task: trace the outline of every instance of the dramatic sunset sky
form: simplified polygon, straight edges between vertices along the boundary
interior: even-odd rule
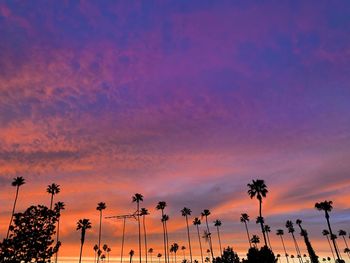
[[[185,222],[179,211],[185,206],[190,207],[196,217],[205,208],[211,209],[210,221],[222,219],[222,244],[231,246],[243,256],[248,246],[244,228],[238,219],[242,212],[248,213],[252,220],[249,225],[252,234],[262,235],[255,221],[258,211],[258,202],[247,195],[247,183],[256,178],[265,179],[270,194],[263,204],[264,219],[272,228],[272,246],[276,253],[282,253],[280,241],[274,234],[277,228],[283,228],[290,255],[295,253],[284,225],[287,219],[302,219],[317,253],[321,256],[330,256],[329,247],[321,233],[326,226],[323,214],[314,209],[315,202],[332,199],[335,205],[330,217],[335,229],[350,230],[350,2],[344,1],[127,1],[0,1],[0,238],[5,236],[15,191],[11,184],[12,178],[23,175],[27,183],[21,187],[17,212],[33,204],[50,204],[46,186],[54,182],[61,186],[61,193],[54,198],[66,203],[62,217],[60,257],[75,257],[79,255],[80,233],[74,230],[78,218],[89,218],[94,226],[88,233],[83,255],[93,257],[93,245],[97,242],[98,226],[97,202],[103,201],[107,203],[106,216],[133,212],[137,208],[130,201],[136,191],[145,195],[142,205],[152,212],[147,218],[150,246],[162,254],[162,230],[159,211],[154,209],[158,201],[166,200],[169,217],[169,240],[186,246]],[[120,257],[121,221],[104,220],[102,242],[112,247],[112,256]],[[128,221],[125,252],[133,248],[138,258],[136,221]],[[195,255],[199,253],[195,231],[192,227]],[[304,242],[298,234],[302,253],[306,253]],[[218,255],[217,239],[213,234],[213,243]],[[338,239],[340,248],[345,248],[342,240]]]

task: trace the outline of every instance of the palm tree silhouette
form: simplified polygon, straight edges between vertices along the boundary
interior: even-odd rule
[[[11,216],[8,229],[7,232],[6,239],[8,239],[9,235],[9,233],[13,218],[15,211],[15,209],[18,197],[19,190],[20,186],[24,185],[25,183],[25,179],[22,177],[18,177],[14,178],[11,184],[12,186],[16,187],[16,192],[13,207]]]
[[[57,221],[57,225],[56,240],[56,244],[60,243],[59,242],[59,238],[60,224],[60,211],[65,209],[65,204],[62,202],[58,202],[56,203],[55,204],[55,211],[57,211],[59,216]],[[57,263],[58,257],[58,249],[56,252],[55,259],[55,263]]]
[[[208,243],[209,241],[210,250],[213,261],[214,259],[213,251],[212,247],[211,234],[209,228],[208,221],[207,217],[211,214],[209,210],[210,209],[204,209],[202,213],[201,214],[202,218],[205,217],[207,229]]]
[[[330,240],[328,236],[330,234],[328,230],[324,229],[322,232],[322,233],[326,238],[330,247],[330,248],[334,261],[336,261],[334,253]]]
[[[185,246],[181,246],[181,250],[183,251],[183,261],[185,261],[186,257],[185,253],[186,247]]]
[[[221,221],[217,219],[217,220],[214,221],[214,226],[216,227],[217,231],[218,238],[219,242],[220,252],[221,258],[222,256],[222,250],[221,241],[219,228],[222,224],[222,222]]]
[[[53,183],[50,185],[48,185],[47,190],[47,194],[48,192],[51,196],[50,206],[50,210],[52,210],[53,202],[54,195],[58,194],[60,191],[60,186],[57,184]]]
[[[145,257],[146,263],[147,263],[148,257],[147,259],[148,254],[147,243],[147,235],[146,231],[145,216],[150,214],[146,208],[141,208],[140,212],[140,216],[144,217],[143,218],[143,224],[144,234],[145,250]]]
[[[159,253],[157,255],[158,259],[158,263],[160,263],[160,259],[162,255],[163,254]]]
[[[179,245],[177,243],[173,243],[171,246],[170,251],[173,252],[174,252],[175,258],[175,263],[177,263],[177,260],[176,255],[178,254],[176,254],[179,248]]]
[[[91,224],[89,220],[90,219],[81,219],[77,222],[77,226],[76,230],[81,230],[81,245],[80,250],[79,263],[81,263],[81,262],[83,247],[85,240],[86,231],[87,229],[91,229]]]
[[[245,225],[247,235],[250,248],[252,247],[250,239],[249,230],[248,232],[247,222],[249,222],[249,218],[248,214],[244,213],[242,213],[240,218],[240,222],[244,223]]]
[[[288,230],[288,231],[292,236],[292,237],[295,247],[297,255],[297,257],[301,263],[303,262],[301,258],[301,254],[299,248],[299,247],[295,238],[294,234],[295,230],[293,224],[293,222],[289,220],[287,220],[285,225]]]
[[[318,263],[318,257],[315,252],[308,237],[308,234],[306,230],[301,226],[302,220],[298,219],[297,218],[296,223],[299,227],[301,231],[300,235],[304,237],[304,241],[306,245],[309,255],[310,261],[311,259],[311,263]],[[305,257],[306,257],[305,253],[304,256]]]
[[[167,255],[166,257],[167,252],[166,235],[165,226],[165,222],[163,221],[164,211],[164,210],[167,205],[165,201],[161,201],[157,204],[156,208],[157,210],[161,210],[162,215],[161,220],[163,228],[163,236],[164,252],[164,262],[167,263]],[[161,254],[159,252],[158,256],[160,254],[159,260],[160,260]]]
[[[130,263],[132,263],[132,259],[134,255],[134,250],[131,249],[129,253],[130,257]]]
[[[98,247],[98,253],[97,262],[99,262],[99,260],[101,253],[101,240],[102,224],[102,211],[106,209],[106,204],[103,202],[99,202],[96,208],[96,210],[98,210],[100,214],[99,226],[99,230]]]
[[[168,236],[167,221],[169,220],[169,216],[165,214],[164,214],[162,218],[162,220],[164,223],[165,229],[166,241],[167,257],[168,263],[169,261],[169,245],[168,240],[169,240]]]
[[[349,250],[347,242],[345,238],[346,234],[347,235],[346,231],[342,230],[339,230],[338,233],[339,236],[343,237],[344,242],[346,247],[346,251],[347,251]],[[343,252],[347,254],[350,259],[350,256],[348,252]]]
[[[324,211],[330,235],[331,235],[331,239],[333,243],[334,249],[336,253],[338,261],[341,262],[341,260],[337,247],[334,236],[331,229],[329,211],[330,213],[333,208],[332,205],[332,201],[328,201],[326,200],[324,201],[319,203],[315,203],[315,208],[320,211]]]
[[[106,250],[107,254],[107,262],[109,263],[109,257],[111,250],[111,249],[109,246]]]
[[[153,255],[153,250],[154,252],[153,248],[149,248],[148,251],[149,255],[150,253],[151,259],[151,263],[153,263],[152,257]]]
[[[260,239],[259,236],[255,235],[253,235],[251,239],[251,243],[253,243],[255,248],[257,248],[257,244],[260,243]]]
[[[95,244],[93,248],[94,252],[95,252],[94,255],[94,262],[96,262],[97,258],[97,253],[99,249],[97,244]]]
[[[132,202],[136,202],[137,206],[137,210],[138,226],[139,249],[139,262],[141,263],[141,236],[140,219],[140,214],[139,203],[143,201],[143,196],[142,194],[136,193],[132,198]],[[146,254],[147,256],[147,253]]]
[[[201,226],[201,220],[197,217],[195,217],[193,223],[193,225],[195,225],[197,229],[198,238],[199,242],[200,249],[201,259],[202,263],[204,263],[203,254],[201,242],[199,227],[200,224]]]
[[[271,231],[271,229],[269,225],[264,225],[264,230],[266,234],[267,240],[270,248],[272,251],[272,247],[270,241],[269,234]]]
[[[251,199],[255,197],[255,195],[259,202],[259,217],[262,218],[262,199],[266,196],[268,192],[267,187],[264,181],[265,180],[256,179],[258,180],[252,180],[252,183],[248,183],[247,185],[249,189],[248,192],[249,195]],[[267,246],[267,242],[264,229],[264,225],[262,221],[260,223],[263,236],[265,244],[265,246]]]
[[[190,258],[191,263],[192,263],[192,253],[190,237],[189,227],[188,220],[188,216],[190,216],[192,211],[190,211],[192,210],[186,207],[185,207],[181,210],[182,216],[184,216],[185,217],[187,229],[188,242],[189,246]]]
[[[281,240],[284,250],[287,262],[288,263],[289,263],[288,257],[288,253],[287,253],[283,238],[284,232],[282,229],[277,229],[276,234],[276,235],[280,236]]]

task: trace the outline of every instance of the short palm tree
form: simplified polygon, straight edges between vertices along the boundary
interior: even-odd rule
[[[248,183],[247,185],[249,189],[248,190],[248,195],[251,196],[249,197],[254,199],[255,195],[259,202],[259,217],[263,218],[262,217],[262,199],[266,196],[268,192],[267,187],[264,181],[265,180],[256,179],[258,180],[252,180],[252,183]],[[265,234],[264,225],[261,221],[260,223],[262,232],[265,244],[266,247],[267,245],[267,240]]]
[[[285,225],[288,230],[288,231],[292,236],[292,237],[295,247],[297,255],[298,258],[301,263],[302,263],[300,250],[298,245],[294,234],[295,230],[293,224],[293,222],[289,220],[287,220]]]
[[[173,243],[171,246],[170,251],[173,252],[174,252],[175,258],[175,263],[177,263],[177,257],[176,257],[178,249],[179,249],[179,245],[177,243]]]
[[[328,237],[330,234],[328,230],[324,229],[322,232],[322,233],[326,238],[330,247],[331,252],[334,260],[335,262],[335,257],[334,253],[329,237]]]
[[[186,257],[185,253],[186,247],[185,246],[181,246],[181,250],[183,251],[183,261],[185,261]]]
[[[141,208],[140,212],[140,216],[144,217],[143,218],[143,224],[144,234],[145,250],[145,257],[146,263],[147,263],[148,259],[147,257],[148,253],[147,244],[147,235],[146,231],[145,216],[148,215],[149,215],[148,209],[144,208]]]
[[[91,224],[89,220],[90,219],[81,219],[77,222],[77,226],[76,230],[81,230],[81,245],[80,250],[79,263],[81,263],[81,262],[83,247],[85,241],[85,237],[87,229],[91,229]],[[98,250],[98,247],[97,248]]]
[[[97,244],[95,244],[93,248],[94,252],[94,262],[98,261],[97,260],[97,254],[99,249]]]
[[[221,258],[222,256],[222,250],[221,241],[219,228],[222,224],[222,222],[221,221],[217,219],[217,220],[214,221],[214,226],[216,227],[217,231],[218,238],[219,242],[220,252]]]
[[[204,209],[202,213],[201,214],[202,218],[204,217],[206,221],[207,231],[209,245],[212,258],[214,261],[214,256],[212,247],[211,234],[209,229],[208,220],[208,216],[212,213],[210,213],[209,209]]]
[[[143,195],[138,193],[136,193],[132,198],[132,202],[136,202],[137,206],[137,210],[138,226],[138,232],[139,254],[139,262],[141,263],[141,236],[140,219],[140,209],[139,205],[143,200]]]
[[[330,235],[331,235],[331,239],[333,243],[334,249],[336,253],[338,261],[342,262],[341,261],[340,254],[339,254],[334,236],[333,232],[332,231],[330,222],[330,218],[329,214],[333,208],[332,203],[332,201],[328,201],[326,200],[324,201],[319,203],[315,203],[315,208],[320,211],[324,211]]]
[[[59,216],[57,221],[57,225],[56,240],[56,244],[60,243],[59,242],[59,238],[60,224],[60,214],[61,210],[64,210],[65,208],[65,204],[62,202],[59,202],[55,203],[55,212],[56,210]],[[57,263],[58,257],[58,249],[56,252],[55,259],[55,263]]]
[[[170,262],[169,259],[169,242],[168,244],[169,240],[168,236],[167,221],[169,220],[169,216],[166,214],[164,214],[162,218],[162,220],[164,223],[165,229],[166,241],[167,257],[168,262]]]
[[[201,220],[197,217],[195,217],[193,223],[194,226],[195,224],[197,231],[198,237],[200,249],[201,259],[202,263],[204,263],[203,253],[202,248],[201,240],[200,236],[199,225],[201,225]]]
[[[346,234],[347,235],[346,231],[342,230],[339,230],[338,233],[338,235],[342,237],[344,241],[346,249],[349,250],[347,242],[345,238]],[[343,252],[347,254],[350,259],[350,256],[348,252]]]
[[[151,259],[151,263],[153,263],[152,256],[153,258],[153,252],[154,252],[153,248],[149,248],[148,251],[148,252],[150,255]]]
[[[247,222],[249,222],[249,218],[248,214],[244,213],[242,213],[240,218],[240,222],[244,223],[245,225],[247,235],[250,248],[251,247],[252,247],[250,239],[249,230],[248,232]]]
[[[257,244],[260,243],[260,239],[259,236],[255,235],[253,235],[251,239],[251,243],[253,243],[255,248],[257,248]]]
[[[134,250],[131,249],[129,253],[130,259],[130,263],[132,263],[132,259],[134,255]]]
[[[102,225],[102,211],[106,209],[106,204],[103,202],[99,202],[96,208],[96,210],[98,210],[100,214],[99,226],[99,230],[98,247],[98,253],[97,262],[99,262],[99,259],[102,251],[101,250],[101,241]]]
[[[25,184],[25,179],[22,177],[17,177],[15,178],[14,178],[11,184],[12,186],[16,187],[16,192],[13,207],[8,229],[7,232],[6,239],[8,238],[10,229],[12,222],[15,211],[15,209],[18,197],[20,185],[21,186]]]
[[[160,263],[160,259],[162,256],[162,254],[160,253],[157,254],[158,259],[158,263]]]
[[[157,204],[156,208],[157,210],[161,210],[162,216],[161,215],[161,220],[163,228],[163,237],[164,253],[164,262],[167,263],[167,255],[166,257],[167,251],[166,234],[165,228],[165,224],[163,220],[164,212],[164,210],[167,205],[165,201],[161,201]],[[161,257],[160,255],[159,259],[160,261],[160,257]]]
[[[269,225],[264,225],[264,229],[266,234],[267,239],[270,249],[272,250],[271,242],[270,241],[269,234],[271,231],[271,229]]]
[[[306,230],[301,226],[302,220],[298,219],[297,218],[296,223],[299,227],[301,231],[300,235],[303,236],[305,244],[307,248],[309,256],[311,263],[318,263],[318,257],[315,252],[308,237],[308,234]],[[304,256],[305,257],[306,257],[305,253]]]
[[[60,191],[60,186],[57,184],[53,183],[50,185],[48,185],[47,190],[47,194],[48,192],[51,196],[50,204],[50,208],[52,211],[53,201],[54,195],[58,194]]]
[[[284,250],[287,262],[288,263],[289,263],[288,257],[288,253],[287,253],[283,238],[284,232],[282,229],[277,229],[276,234],[276,235],[280,236],[281,240]]]
[[[191,210],[190,208],[185,207],[181,210],[182,216],[184,216],[185,217],[187,229],[187,234],[189,247],[190,257],[190,262],[192,263],[192,253],[190,237],[189,227],[188,220],[188,216],[190,216],[192,211]]]

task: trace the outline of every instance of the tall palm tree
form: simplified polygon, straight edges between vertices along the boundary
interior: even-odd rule
[[[47,194],[48,192],[51,196],[50,204],[50,208],[52,211],[53,201],[54,195],[58,194],[60,191],[60,185],[53,183],[50,185],[48,185],[47,190]]]
[[[98,210],[100,214],[99,229],[98,247],[98,253],[97,262],[99,262],[99,259],[102,251],[101,250],[101,240],[102,224],[102,211],[106,209],[106,204],[103,202],[99,202],[96,208],[96,210]]]
[[[300,250],[298,245],[294,234],[295,230],[293,224],[293,222],[289,220],[287,220],[285,225],[288,230],[288,231],[292,236],[292,237],[295,247],[297,255],[297,257],[301,263],[303,262],[301,258],[301,255]]]
[[[153,258],[153,252],[154,252],[153,248],[149,248],[148,251],[149,255],[150,253],[151,259],[151,263],[153,263],[152,256]]]
[[[177,263],[176,255],[178,254],[176,254],[179,248],[179,245],[177,243],[173,243],[171,246],[170,251],[173,252],[174,252],[175,258],[175,263]]]
[[[334,249],[336,253],[338,261],[341,262],[340,254],[339,254],[334,236],[331,228],[329,212],[333,209],[332,202],[333,201],[329,201],[325,200],[325,201],[319,203],[315,203],[315,208],[320,211],[324,211],[328,227],[331,237],[331,239],[333,243]]]
[[[60,214],[61,210],[64,210],[65,208],[65,204],[62,202],[58,202],[56,203],[55,204],[55,211],[57,211],[59,218],[58,216],[57,225],[56,240],[56,244],[60,243],[59,242],[59,238],[60,224]],[[55,259],[55,263],[57,263],[58,257],[58,249],[56,252]]]
[[[249,246],[252,247],[250,239],[249,230],[248,232],[247,222],[249,222],[249,218],[248,214],[244,213],[242,213],[240,218],[240,222],[244,223],[245,225],[247,235],[249,243]]]
[[[164,212],[164,210],[167,205],[165,201],[161,201],[157,204],[156,208],[157,210],[161,210],[162,216],[161,215],[161,220],[163,228],[163,237],[164,253],[164,262],[167,263],[167,255],[166,257],[167,250],[166,237],[165,224],[163,220]],[[160,255],[159,259],[160,261],[160,257],[161,257]]]
[[[326,238],[330,247],[330,248],[334,261],[336,260],[335,257],[333,249],[329,238],[328,235],[330,235],[329,231],[325,229],[322,231],[322,233]]]
[[[192,263],[192,253],[190,237],[189,227],[188,220],[188,216],[190,216],[192,211],[190,211],[192,210],[186,207],[185,207],[181,210],[182,216],[184,216],[185,217],[187,229],[188,242],[189,246],[190,258],[190,262]]]
[[[284,250],[287,262],[288,263],[289,263],[288,257],[288,253],[287,253],[283,238],[284,232],[282,229],[277,229],[276,234],[276,235],[280,236],[281,240]]]
[[[145,250],[145,257],[146,263],[147,263],[148,259],[147,257],[148,253],[147,244],[147,235],[146,231],[145,216],[148,215],[149,215],[148,209],[144,208],[141,208],[140,212],[140,216],[144,217],[143,218],[143,224],[144,234]]]
[[[252,183],[248,183],[247,185],[249,189],[248,190],[248,195],[249,195],[251,199],[255,197],[255,195],[259,202],[259,217],[263,218],[262,217],[262,199],[266,196],[268,192],[267,187],[264,181],[265,180],[256,179],[258,180],[252,180]],[[264,226],[263,222],[261,220],[260,224],[261,226],[261,230],[263,235],[265,246],[267,246],[267,240],[265,235]]]
[[[219,242],[220,252],[221,257],[222,257],[222,253],[223,249],[222,251],[221,241],[219,228],[222,224],[222,222],[221,221],[217,219],[217,220],[214,221],[214,226],[216,227],[217,231],[218,238]]]
[[[349,248],[346,240],[345,237],[347,235],[346,231],[342,230],[339,230],[338,233],[339,236],[342,236],[345,244],[345,247],[348,249],[345,251],[349,250]],[[349,253],[343,252],[347,254],[349,258],[350,258],[350,257]]]
[[[195,217],[193,223],[193,225],[195,225],[197,229],[198,238],[199,242],[201,257],[201,259],[202,263],[204,263],[203,254],[201,240],[200,236],[199,225],[201,225],[201,220],[197,217]]]
[[[11,184],[12,186],[16,187],[16,192],[13,207],[11,216],[8,229],[7,232],[6,239],[8,239],[9,233],[13,218],[15,211],[15,209],[18,197],[19,190],[20,186],[21,186],[25,184],[25,179],[22,177],[17,177],[15,178],[14,178]]]
[[[301,231],[300,235],[303,236],[305,244],[307,248],[309,256],[311,263],[318,263],[318,257],[315,252],[308,237],[308,234],[306,230],[301,226],[302,220],[298,219],[297,218],[296,223],[299,227]],[[306,256],[305,254],[304,258]]]
[[[134,250],[131,249],[129,253],[130,259],[130,263],[132,263],[132,259],[134,255]]]
[[[139,203],[143,201],[143,195],[138,193],[136,193],[132,198],[132,202],[136,202],[137,206],[137,210],[138,226],[138,232],[139,250],[139,262],[141,263],[141,236],[140,219],[140,210]]]
[[[264,225],[264,229],[266,234],[267,240],[270,248],[272,251],[272,247],[270,241],[269,234],[271,231],[271,229],[269,225]]]
[[[94,252],[94,262],[96,262],[97,258],[98,246],[96,243],[93,248]]]
[[[89,220],[90,219],[81,219],[77,222],[77,226],[76,230],[81,230],[81,245],[80,250],[79,263],[81,263],[81,262],[83,247],[85,240],[86,231],[87,229],[91,229],[91,224]]]
[[[214,256],[212,247],[211,234],[209,228],[208,221],[207,217],[211,214],[209,210],[210,209],[204,209],[202,213],[201,214],[202,218],[205,217],[207,229],[208,238],[210,249],[211,255],[213,260],[214,260]]]
[[[168,258],[167,259],[169,263],[169,255],[170,257],[169,250],[169,240],[168,236],[167,221],[169,220],[169,216],[165,214],[164,214],[162,218],[163,223],[164,221],[165,230],[166,240],[167,256]]]
[[[257,244],[260,243],[260,239],[259,236],[255,235],[253,235],[251,239],[251,243],[253,243],[255,248],[257,248]]]

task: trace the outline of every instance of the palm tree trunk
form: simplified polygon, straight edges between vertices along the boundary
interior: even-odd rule
[[[58,244],[59,240],[59,233],[60,225],[60,221],[58,218],[57,225],[57,231],[56,240],[56,244]],[[58,257],[58,249],[55,254],[55,263],[57,263]]]
[[[265,234],[266,233],[267,240],[270,248],[272,251],[272,249],[269,237],[269,234],[266,230]]]
[[[260,223],[263,236],[264,240],[265,246],[267,246],[267,242],[264,228],[263,220],[260,220]],[[262,219],[262,201],[260,197],[259,202],[259,215]]]
[[[214,260],[214,258],[212,246],[211,234],[209,228],[207,217],[208,216],[205,216],[206,220],[207,232],[208,230],[209,238],[209,242],[210,250],[212,258],[213,262]]]
[[[293,231],[292,234],[291,232],[292,236],[295,247],[297,255],[297,257],[300,263],[304,263],[303,262],[301,258],[300,251],[296,240]]]
[[[168,237],[167,224],[165,220],[165,227],[166,239],[167,253],[167,258],[168,262],[170,261],[169,254],[170,254],[169,251],[169,241]]]
[[[282,244],[284,249],[285,254],[287,262],[288,263],[289,263],[288,256],[285,246],[284,241],[282,235],[280,235]]]
[[[96,260],[97,252],[95,250],[94,258],[94,262],[96,262]]]
[[[248,224],[244,221],[245,226],[248,239],[250,247],[251,248],[252,247],[249,233],[247,225]]]
[[[334,261],[336,261],[334,253],[332,246],[328,237],[328,235],[326,235],[327,240],[329,244],[331,251]]]
[[[8,239],[10,228],[10,227],[12,223],[13,218],[15,211],[15,209],[17,201],[19,189],[19,186],[17,186],[15,198],[14,202],[11,216],[8,229],[6,237],[6,239]]]
[[[220,235],[219,228],[217,225],[217,233],[219,242],[220,252],[221,258],[222,256],[222,249]]]
[[[199,227],[200,226],[196,225],[197,227],[197,231],[199,242],[201,257],[201,259],[202,263],[204,263],[203,254],[201,242],[200,236]]]
[[[177,262],[176,253],[175,251],[174,255],[175,253],[175,263]]]
[[[50,210],[52,210],[53,202],[53,198],[54,194],[51,194],[50,206]]]
[[[83,232],[82,234],[81,241],[80,254],[79,259],[79,263],[81,263],[82,254],[84,241],[83,238]]]
[[[123,220],[123,227],[122,238],[121,253],[121,257],[120,262],[122,263],[123,261],[123,252],[124,246],[125,230],[126,218],[124,215]]]
[[[187,229],[188,241],[189,245],[190,257],[191,263],[192,263],[192,252],[190,238],[189,228],[188,219],[187,214],[185,218],[186,218]]]
[[[145,215],[143,215],[143,220],[144,234],[145,250],[145,255],[146,263],[147,263],[148,250],[147,247],[147,237],[146,230],[145,219]]]
[[[102,224],[102,210],[100,210],[100,220],[99,229],[99,233],[98,248],[98,252],[101,250],[100,249],[101,238]],[[99,253],[98,254],[97,257],[97,263],[99,262],[100,257]]]
[[[333,243],[334,248],[338,259],[339,260],[341,259],[336,245],[335,238],[334,240],[333,235],[329,219],[329,216],[327,211],[325,211],[325,215],[327,222],[327,223],[331,237],[331,239]]]
[[[138,235],[139,241],[138,239],[139,243],[139,262],[141,263],[141,235],[140,220],[139,202],[138,200],[137,203],[137,208],[138,224]]]
[[[164,262],[167,263],[167,251],[166,238],[165,225],[165,221],[162,220],[162,221],[163,229],[163,236],[164,252]],[[162,218],[163,219],[164,214],[164,210],[162,208],[161,212],[162,210]]]
[[[343,236],[344,241],[346,246],[347,249],[348,247],[348,246],[347,242],[345,238],[345,236]],[[349,252],[347,252],[348,257],[350,258]]]

